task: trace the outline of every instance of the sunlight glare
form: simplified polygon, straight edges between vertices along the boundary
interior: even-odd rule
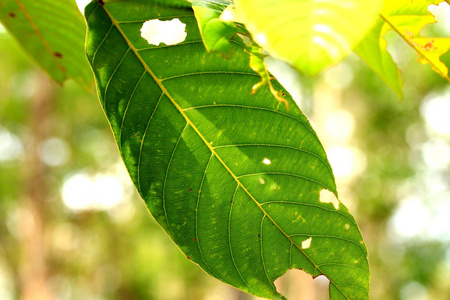
[[[19,138],[15,135],[10,132],[6,129],[0,126],[0,161],[10,161],[18,158],[22,155],[23,151],[23,146]]]
[[[433,5],[433,4],[428,7],[428,9],[435,17],[437,21],[436,27],[442,32],[444,36],[446,36],[450,35],[450,7],[449,3],[443,2],[442,2],[438,4],[440,5]]]
[[[422,105],[421,112],[429,128],[435,133],[447,136],[450,136],[450,119],[448,115],[450,111],[450,89],[447,89],[446,93],[442,95],[434,95],[427,98]]]
[[[77,3],[78,8],[83,15],[84,15],[84,11],[86,6],[91,2],[93,1],[91,0],[76,0],[76,5]]]
[[[396,209],[392,217],[388,226],[390,227],[392,232],[401,237],[406,238],[410,238],[417,237],[425,232],[429,223],[431,219],[430,213],[424,203],[417,197],[411,196],[403,201]]]
[[[98,174],[94,176],[89,176],[83,173],[77,173],[66,180],[63,185],[62,192],[63,203],[70,209],[75,211],[98,210],[107,210],[113,208],[121,202],[123,195],[123,186],[121,181],[116,177],[109,175],[102,175]]]
[[[432,139],[424,143],[421,147],[422,157],[424,162],[429,168],[438,169],[447,169],[450,163],[450,147],[448,143],[444,140],[440,139]]]

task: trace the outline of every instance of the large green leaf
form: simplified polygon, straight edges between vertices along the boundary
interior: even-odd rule
[[[238,19],[242,20],[257,42],[271,54],[279,58],[286,60],[301,72],[310,75],[316,75],[325,68],[338,62],[352,51],[353,47],[357,45],[374,24],[378,17],[379,12],[382,6],[383,0],[373,0],[369,1],[351,0],[341,1],[325,0],[235,0]]]
[[[55,81],[61,83],[70,77],[86,89],[93,88],[93,77],[84,53],[85,23],[76,5],[74,0],[62,0],[58,1],[52,0],[1,0],[0,5],[0,20],[8,30],[34,59]]]
[[[309,122],[287,94],[292,109],[287,111],[285,105],[275,101],[266,86],[253,96],[249,91],[260,78],[249,66],[249,57],[238,38],[233,40],[233,56],[227,61],[218,52],[208,53],[204,47],[192,9],[170,7],[145,0],[130,0],[104,4],[92,3],[85,8],[88,26],[87,55],[95,74],[100,101],[113,130],[120,152],[135,185],[155,219],[170,236],[184,254],[211,275],[220,280],[254,295],[272,299],[284,298],[276,291],[273,281],[291,268],[300,268],[314,276],[325,274],[330,280],[330,294],[332,299],[368,299],[369,274],[366,248],[354,219],[342,203],[325,198],[324,193],[337,195],[334,178],[323,148]],[[181,44],[153,46],[139,35],[144,20],[170,20],[178,18],[187,25],[187,38]]]

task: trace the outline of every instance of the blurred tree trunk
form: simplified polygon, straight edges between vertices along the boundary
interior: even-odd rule
[[[19,218],[20,228],[22,233],[21,248],[20,285],[20,297],[24,300],[42,300],[53,299],[48,282],[48,276],[46,246],[46,219],[48,191],[48,186],[46,180],[46,167],[42,161],[39,154],[39,148],[48,136],[51,128],[51,107],[54,90],[53,85],[49,78],[40,71],[36,71],[36,89],[31,99],[30,119],[30,133],[26,147],[25,155],[24,176],[24,193],[21,205],[21,215]]]

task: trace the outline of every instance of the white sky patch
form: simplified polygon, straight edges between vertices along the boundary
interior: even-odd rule
[[[331,165],[336,177],[343,180],[348,180],[364,171],[366,166],[366,159],[363,153],[359,149],[351,147],[339,146],[333,146],[326,149],[329,161]]]
[[[262,46],[263,46],[263,47],[267,45],[267,39],[265,34],[264,33],[260,33],[255,36],[255,38],[256,42]]]
[[[120,203],[123,197],[124,191],[123,192],[124,187],[120,179],[114,176],[98,174],[94,176],[90,176],[82,173],[78,173],[70,177],[64,182],[62,190],[62,196],[64,204],[70,209],[76,211],[99,210],[106,210],[114,207]]]
[[[450,164],[450,147],[446,140],[442,139],[431,139],[423,144],[421,147],[422,158],[425,163],[429,168],[438,169],[443,169],[443,170],[447,169]]]
[[[450,34],[450,6],[447,2],[443,2],[438,5],[429,5],[428,10],[434,15],[435,15],[437,22],[436,26],[442,31],[444,35],[446,35]]]
[[[150,44],[158,46],[162,43],[166,45],[173,45],[178,44],[182,42],[186,39],[187,35],[186,28],[186,24],[183,23],[177,18],[169,21],[151,20],[144,22],[141,31],[141,36]]]
[[[442,95],[435,95],[431,96],[422,104],[421,111],[422,114],[425,119],[427,126],[434,132],[441,135],[450,136],[450,118],[447,116],[450,111],[450,89],[448,89],[446,93]]]
[[[389,226],[395,234],[405,238],[411,238],[416,237],[422,234],[426,231],[431,219],[430,214],[425,204],[418,198],[414,196],[404,200],[397,208],[392,217],[390,221]]]
[[[313,237],[311,237],[307,239],[302,242],[302,249],[307,249],[311,246],[312,238]]]
[[[0,128],[0,161],[10,161],[19,158],[23,153],[23,146],[19,138],[15,135],[11,133],[7,130],[1,127]]]
[[[320,191],[320,202],[325,203],[332,203],[335,208],[335,209],[339,209],[339,205],[340,203],[339,201],[333,193],[328,190],[324,189]]]
[[[83,15],[84,15],[84,13],[85,7],[93,0],[76,0],[76,5],[77,3],[78,8]]]
[[[271,160],[267,158],[264,158],[263,163],[267,165],[270,165],[271,164]]]
[[[224,10],[220,17],[221,20],[226,22],[228,21],[232,21],[234,18],[233,14],[231,10],[227,8],[227,9]]]
[[[70,148],[65,141],[58,138],[49,138],[42,143],[39,147],[38,152],[41,159],[44,163],[50,166],[60,166],[65,164],[68,160],[70,156]]]
[[[349,140],[352,136],[354,132],[355,124],[355,117],[347,110],[341,109],[339,110],[335,110],[328,115],[325,121],[325,129],[330,138],[336,141],[345,141]]]

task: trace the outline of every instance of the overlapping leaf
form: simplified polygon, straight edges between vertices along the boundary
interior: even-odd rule
[[[209,53],[205,50],[192,10],[161,5],[147,0],[131,0],[104,4],[92,3],[85,9],[88,27],[87,54],[95,74],[100,99],[117,141],[120,151],[133,181],[155,219],[171,237],[185,255],[214,277],[249,293],[271,299],[283,298],[275,289],[274,280],[292,268],[301,268],[313,276],[324,274],[330,279],[330,294],[332,299],[368,299],[369,274],[366,249],[355,221],[342,204],[324,199],[320,194],[325,192],[337,194],[333,175],[322,146],[308,121],[288,95],[291,108],[288,112],[284,105],[274,101],[267,86],[253,96],[248,92],[260,78],[249,66],[249,57],[239,40],[233,39],[233,56],[227,61],[218,53]],[[151,46],[140,35],[140,29],[144,21],[153,19],[168,20],[178,18],[187,25],[187,39],[180,44],[169,46]],[[272,83],[282,89],[277,82]]]
[[[209,52],[214,51],[219,51],[223,56],[227,58],[231,57],[233,48],[230,39],[239,31],[235,24],[221,21],[220,16],[229,2],[214,2],[202,0],[193,0],[193,8],[199,27],[202,38],[206,48]]]
[[[253,35],[256,41],[272,55],[288,61],[297,69],[303,73],[310,75],[316,75],[325,68],[338,62],[352,51],[353,47],[357,45],[377,20],[383,1],[379,0],[366,1],[352,0],[341,1],[321,0],[235,0],[238,18],[242,19],[247,28]]]
[[[72,78],[85,88],[90,89],[93,85],[92,73],[84,54],[85,24],[73,0],[56,1],[52,0],[1,0],[0,5],[0,20],[5,26],[17,39],[26,50],[34,59],[56,82],[63,83],[67,78]]]
[[[401,89],[402,83],[400,76],[400,72],[386,49],[386,41],[382,38],[387,31],[393,30],[407,42],[418,54],[420,62],[424,64],[430,64],[436,72],[449,81],[447,66],[440,61],[440,56],[447,52],[450,48],[450,38],[434,38],[424,37],[420,35],[420,31],[425,25],[436,22],[434,17],[428,10],[429,4],[437,4],[443,0],[430,1],[424,0],[401,0],[397,1],[386,1],[376,25],[369,34],[355,50],[356,53],[363,58],[366,62],[397,94],[401,98],[402,93]]]

